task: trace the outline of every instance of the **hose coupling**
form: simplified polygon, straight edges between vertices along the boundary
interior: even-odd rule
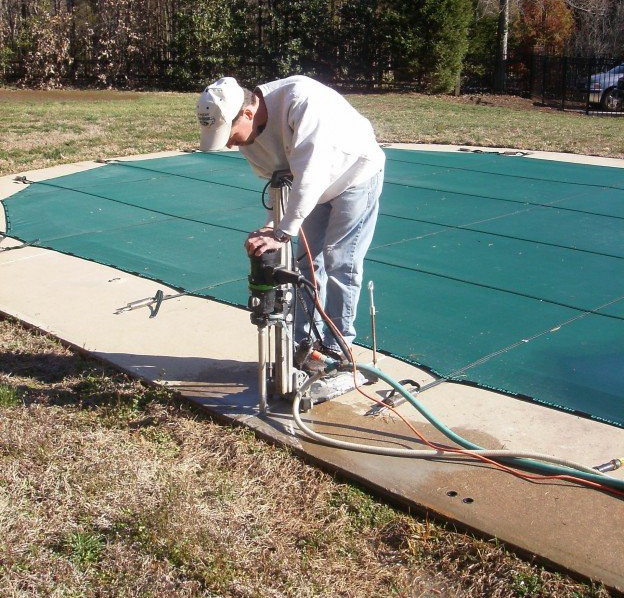
[[[624,461],[624,457],[620,458],[616,458],[609,461],[603,464],[594,467],[592,468],[603,473],[614,471],[620,468]]]
[[[310,355],[309,359],[321,362],[325,366],[324,371],[328,373],[338,368],[341,364],[341,362],[326,355],[317,350],[313,350]]]

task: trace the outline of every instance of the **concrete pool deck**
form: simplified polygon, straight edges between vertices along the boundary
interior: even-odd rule
[[[273,402],[267,415],[258,413],[256,381],[256,330],[245,310],[188,295],[164,302],[157,317],[149,318],[148,308],[116,313],[130,302],[154,296],[159,289],[176,294],[162,284],[81,259],[33,246],[0,253],[0,311],[48,332],[132,374],[172,388],[220,418],[245,424],[264,436],[284,444],[322,466],[334,470],[407,507],[425,511],[490,537],[495,537],[542,560],[624,591],[621,557],[624,552],[624,502],[616,497],[559,481],[532,483],[474,461],[463,458],[435,461],[377,456],[324,447],[300,434],[285,403]],[[436,416],[462,436],[487,447],[541,452],[594,466],[624,453],[624,430],[584,418],[478,388],[446,382],[422,394],[420,399]],[[365,416],[372,403],[354,392],[315,408],[304,419],[314,421],[314,429],[347,441],[417,447],[417,441],[395,415]],[[427,372],[383,355],[378,366],[396,379],[411,378],[423,384],[433,380]],[[92,161],[22,174],[35,181],[100,166]],[[438,432],[406,403],[398,410],[432,441],[445,442]],[[0,178],[0,198],[5,198],[24,187],[11,176]],[[576,157],[583,162],[623,168],[624,161]],[[570,156],[531,152],[531,158],[564,159]],[[367,363],[372,359],[369,350],[357,348],[357,360]],[[385,397],[388,386],[378,383],[366,390]],[[420,149],[450,151],[458,148],[447,146],[415,146]],[[21,244],[6,237],[0,241],[0,249]],[[612,475],[624,480],[621,469]],[[178,154],[172,151],[155,157]]]

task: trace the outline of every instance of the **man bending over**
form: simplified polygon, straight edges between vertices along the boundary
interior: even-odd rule
[[[238,146],[258,176],[269,180],[275,170],[289,170],[294,177],[283,219],[278,223],[269,222],[249,235],[245,243],[247,254],[259,256],[266,251],[280,248],[303,230],[312,254],[320,299],[325,311],[350,346],[355,337],[354,321],[363,277],[363,261],[372,239],[377,218],[379,197],[382,189],[385,155],[377,143],[371,124],[334,90],[306,76],[295,76],[260,85],[252,92],[239,86],[234,77],[223,78],[208,86],[201,95],[197,107],[197,114],[201,127],[201,151],[209,151]],[[331,332],[318,319],[317,326],[322,335],[320,350],[330,355],[341,352]],[[299,313],[295,326],[295,341],[300,342],[309,336],[309,327],[304,314]],[[336,396],[332,386],[345,392],[345,377],[333,376],[324,381],[327,387],[325,394]],[[304,251],[298,257],[300,270],[307,279],[311,279],[311,267]]]

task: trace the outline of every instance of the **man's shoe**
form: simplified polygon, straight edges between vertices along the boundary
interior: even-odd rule
[[[326,356],[336,361],[341,362],[345,359],[341,352],[337,352],[329,348],[324,345],[319,343],[315,348],[321,353]]]
[[[342,355],[326,347],[317,341],[312,346],[307,340],[303,340],[295,349],[294,360],[295,367],[311,375],[313,375],[325,369],[326,365],[322,361],[310,358],[314,350],[338,362],[344,361]]]
[[[354,375],[352,371],[342,371],[329,374],[312,383],[309,392],[309,397],[313,403],[319,403],[342,395],[355,389]],[[356,373],[358,386],[366,384],[367,379],[359,372]]]

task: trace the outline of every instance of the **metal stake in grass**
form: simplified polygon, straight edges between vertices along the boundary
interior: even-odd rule
[[[370,305],[371,327],[372,339],[373,361],[373,366],[377,368],[377,353],[376,330],[376,310],[374,302],[374,283],[371,279],[368,284],[368,287],[370,299]]]

